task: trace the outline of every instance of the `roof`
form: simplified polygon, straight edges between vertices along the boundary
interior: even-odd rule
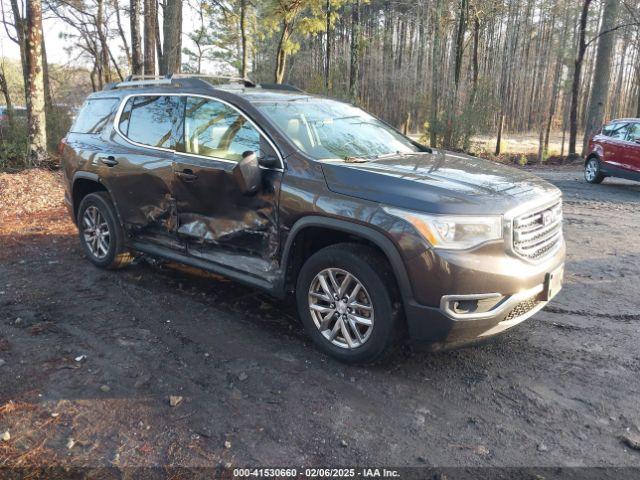
[[[617,119],[613,119],[609,122],[608,123],[627,122],[636,122],[640,121],[640,118],[621,118]]]
[[[252,103],[307,99],[312,98],[312,96],[291,85],[285,84],[271,84],[267,83],[257,84],[247,79],[239,77],[223,77],[200,75],[172,75],[159,77],[139,76],[130,76],[122,82],[112,83],[105,86],[101,92],[96,92],[93,96],[107,96],[115,92],[136,91],[151,89],[155,90],[162,89],[178,89],[182,92],[204,93],[222,91],[236,95]],[[216,84],[212,79],[221,80],[226,83]]]

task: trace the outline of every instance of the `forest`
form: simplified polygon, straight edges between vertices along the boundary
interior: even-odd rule
[[[470,152],[475,135],[489,135],[493,140],[487,156],[500,157],[505,135],[523,132],[535,134],[538,148],[534,160],[542,163],[550,157],[549,143],[553,133],[561,137],[560,158],[579,159],[587,139],[612,117],[640,116],[640,0],[147,0],[1,0],[4,36],[19,47],[20,59],[14,64],[3,57],[0,67],[0,86],[9,126],[3,133],[0,162],[8,166],[7,155],[20,158],[11,164],[36,165],[46,160],[60,137],[59,105],[77,105],[81,98],[68,99],[69,92],[96,90],[131,75],[165,75],[178,72],[234,75],[258,82],[291,83],[307,91],[349,101],[369,111],[407,133],[419,135],[429,145]],[[12,105],[27,106],[27,120],[22,137],[16,131]],[[65,49],[72,61],[64,66],[49,64],[46,53],[54,49]],[[48,45],[42,33],[53,23],[65,25],[66,33]],[[16,147],[15,138],[25,139]]]

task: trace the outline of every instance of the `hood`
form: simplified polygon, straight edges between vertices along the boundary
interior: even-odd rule
[[[347,163],[343,161],[324,161],[322,166],[329,189],[333,192],[406,209],[436,214],[503,214],[515,207],[529,201],[560,196],[560,190],[535,175],[510,167],[471,156],[438,150],[429,153],[389,157],[364,163]]]

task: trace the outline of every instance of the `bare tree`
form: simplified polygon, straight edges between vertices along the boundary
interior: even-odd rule
[[[140,0],[130,0],[130,24],[131,46],[131,74],[140,75],[143,73],[143,60],[140,30]]]
[[[608,99],[609,93],[615,33],[614,29],[617,21],[620,0],[606,0],[603,15],[599,37],[595,69],[595,74],[591,91],[591,97],[587,117],[584,136],[582,153],[583,157],[588,148],[588,143],[590,139],[602,125],[605,112],[605,105]]]
[[[164,10],[163,21],[164,44],[160,70],[160,74],[170,74],[180,72],[182,43],[181,41],[182,31],[182,0],[167,0]]]
[[[155,75],[156,71],[156,63],[155,59],[156,51],[156,37],[157,19],[156,0],[144,0],[144,75]]]
[[[14,114],[11,97],[6,78],[5,71],[4,60],[0,64],[0,90],[2,93],[5,101],[6,109],[6,113],[8,118],[8,122],[10,126],[14,126]]]
[[[581,81],[582,77],[583,64],[588,45],[586,39],[586,31],[589,14],[589,10],[592,0],[584,0],[581,12],[579,27],[579,31],[578,50],[575,63],[571,94],[570,121],[569,156],[572,157],[576,155],[576,149],[578,130],[578,107]]]
[[[28,146],[29,158],[33,165],[38,165],[45,159],[47,146],[45,102],[42,63],[42,9],[41,0],[27,0],[26,9],[27,27],[26,31],[27,45],[27,95],[28,123],[29,137]]]
[[[240,28],[241,50],[241,56],[240,73],[243,79],[248,77],[249,46],[249,41],[247,20],[249,4],[247,0],[240,0]]]
[[[358,102],[359,91],[358,91],[360,72],[361,50],[362,39],[361,34],[360,16],[361,0],[356,0],[352,7],[351,30],[350,57],[349,95],[353,102]]]

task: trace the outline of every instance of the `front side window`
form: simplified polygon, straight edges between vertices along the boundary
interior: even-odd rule
[[[638,142],[640,139],[640,123],[634,123],[629,127],[627,140],[631,142]]]
[[[184,152],[209,157],[235,161],[241,160],[244,152],[253,151],[260,157],[260,134],[247,119],[244,115],[223,103],[213,100],[196,97],[187,97],[185,109],[184,132]]]
[[[625,139],[628,132],[629,124],[618,123],[617,124],[613,124],[609,126],[608,133],[605,133],[605,135],[613,139],[621,140]]]
[[[351,105],[331,100],[303,97],[299,99],[257,103],[257,107],[265,114],[270,117],[297,147],[315,159],[345,159],[351,157],[369,159],[392,154],[407,154],[423,151],[411,141],[382,122],[364,111]]]
[[[129,99],[120,116],[119,123],[119,128],[122,134],[132,141],[141,144],[156,147],[171,149],[175,148],[176,142],[176,127],[181,119],[182,107],[182,98],[175,96],[137,96]]]
[[[81,109],[70,131],[74,133],[93,134],[100,133],[107,124],[118,103],[118,99],[114,98],[101,98],[88,100]]]

